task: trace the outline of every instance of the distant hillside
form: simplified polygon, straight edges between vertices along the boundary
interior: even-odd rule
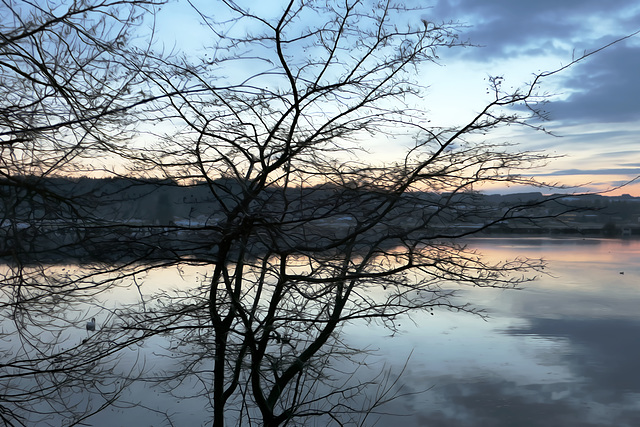
[[[39,220],[80,217],[88,217],[116,223],[187,226],[212,224],[223,218],[224,210],[234,208],[234,197],[243,192],[241,183],[224,178],[211,183],[201,182],[186,186],[165,180],[138,180],[123,178],[96,179],[90,178],[49,178],[23,177],[0,180],[0,221]],[[412,193],[402,197],[411,197],[415,207],[414,214],[446,209],[457,213],[447,217],[470,226],[491,220],[491,215],[502,213],[516,205],[523,205],[532,215],[549,218],[547,222],[537,223],[535,227],[520,220],[505,221],[491,230],[495,232],[550,232],[555,231],[600,233],[613,236],[625,234],[640,235],[640,198],[627,195],[610,197],[599,195],[544,195],[538,192],[499,195],[474,193]],[[291,189],[277,197],[293,200],[303,195],[310,204],[332,199],[336,187],[323,186],[310,189]],[[409,221],[412,217],[403,211],[401,219]],[[274,200],[280,191],[273,189]],[[367,190],[352,190],[361,193]]]

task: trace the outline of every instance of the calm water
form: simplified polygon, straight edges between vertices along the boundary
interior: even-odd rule
[[[521,290],[467,289],[460,294],[461,299],[486,309],[490,317],[486,321],[470,314],[444,311],[403,320],[400,333],[392,337],[383,327],[352,325],[345,329],[349,343],[377,350],[378,356],[370,356],[360,372],[364,379],[380,372],[386,366],[399,373],[408,358],[407,367],[399,382],[402,393],[413,393],[397,400],[382,409],[395,416],[383,415],[377,426],[489,426],[640,426],[640,241],[531,238],[527,239],[473,239],[468,242],[490,258],[501,259],[518,256],[541,257],[548,261],[547,273]],[[124,398],[139,399],[149,407],[172,408],[175,425],[200,425],[208,419],[201,401],[180,399],[149,390],[142,393],[134,387]],[[113,408],[86,421],[88,425],[104,426],[131,425],[169,425],[149,411],[139,408]],[[164,273],[146,280],[162,288],[163,282],[175,280]]]
[[[518,291],[472,290],[465,293],[466,298],[488,309],[491,317],[485,322],[470,315],[455,313],[444,313],[416,318],[416,325],[407,322],[404,334],[391,340],[376,339],[381,350],[388,357],[412,354],[409,367],[403,378],[408,391],[430,390],[397,401],[391,410],[404,415],[401,420],[384,417],[380,425],[431,426],[640,426],[640,242],[612,240],[478,239],[471,242],[491,257],[522,255],[547,259],[549,274]],[[360,335],[358,339],[363,343],[373,338]]]

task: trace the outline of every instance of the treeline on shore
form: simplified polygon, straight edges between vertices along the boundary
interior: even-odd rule
[[[110,257],[116,259],[129,256],[149,259],[171,250],[183,256],[215,254],[215,236],[222,232],[224,214],[247,188],[244,183],[222,178],[213,182],[192,182],[187,185],[168,180],[119,178],[54,178],[20,177],[0,179],[0,229],[4,235],[0,256],[10,257],[17,247],[21,252],[43,257],[51,248],[65,246],[62,257],[88,258],[105,257],[104,248],[110,248]],[[419,223],[429,214],[438,219],[428,223],[435,235],[479,231],[484,235],[576,235],[592,237],[640,237],[640,198],[630,196],[576,195],[544,195],[539,192],[508,194],[484,194],[476,192],[440,193],[414,191],[401,197],[408,199],[404,209],[399,209],[390,225]],[[352,200],[367,199],[373,190],[355,185],[347,189],[323,185],[314,187],[284,189],[274,188],[265,193],[268,200],[262,200],[261,211],[269,205],[275,213],[286,203],[294,201],[302,205],[288,217],[295,220],[296,212],[307,212],[312,205],[314,214],[322,213],[323,203],[335,196],[344,197],[344,191],[352,193]],[[350,208],[335,216],[327,215],[323,224],[327,227],[346,227],[360,215],[358,203],[351,203]],[[527,215],[510,215],[515,206]]]

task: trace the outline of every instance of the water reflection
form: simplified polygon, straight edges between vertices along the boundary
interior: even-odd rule
[[[625,319],[548,319],[535,318],[529,320],[527,327],[510,329],[505,332],[509,334],[544,337],[550,339],[561,339],[569,342],[571,350],[562,356],[562,360],[572,371],[576,377],[589,382],[594,389],[611,395],[614,401],[620,401],[624,394],[640,392],[638,360],[640,356],[640,321]]]
[[[398,392],[405,395],[384,408],[378,426],[483,426],[640,426],[640,291],[640,242],[615,240],[535,239],[474,239],[467,242],[494,260],[516,256],[543,257],[548,261],[547,273],[521,290],[469,289],[460,294],[461,301],[471,301],[488,311],[489,321],[464,313],[441,311],[402,320],[401,332],[393,336],[381,326],[353,324],[345,328],[345,340],[354,346],[378,350],[378,356],[369,356],[359,373],[364,380],[374,377],[387,365],[398,373],[409,357],[409,363],[398,385]],[[175,425],[200,425],[210,419],[201,397],[184,399],[202,384],[185,382],[172,396],[146,384],[134,384],[123,392],[122,400],[137,403],[130,407],[113,407],[85,421],[87,425],[101,426],[124,425],[170,425],[160,410],[168,410]],[[143,303],[148,296],[167,288],[192,285],[204,279],[194,266],[171,275],[164,271],[155,271],[139,281],[145,286],[116,288],[104,296],[103,312],[109,312],[110,304]],[[161,336],[145,343],[142,357],[132,351],[130,359],[147,362],[147,368],[157,371],[179,362],[164,348]],[[79,309],[77,343],[82,337],[86,318],[96,316],[99,329],[108,319],[102,314]]]
[[[417,326],[407,329],[405,336],[396,338],[395,353],[414,347],[412,370],[406,377],[408,389],[415,390],[432,385],[429,391],[395,403],[392,410],[405,416],[402,424],[409,426],[556,426],[640,426],[640,323],[638,281],[640,274],[640,242],[611,240],[479,239],[469,242],[493,258],[517,254],[548,259],[548,274],[521,291],[470,290],[464,296],[489,308],[492,317],[486,323],[465,315],[448,313],[435,320],[426,317],[417,319]],[[390,426],[399,421],[384,416],[381,425]],[[389,357],[393,352],[383,347]]]

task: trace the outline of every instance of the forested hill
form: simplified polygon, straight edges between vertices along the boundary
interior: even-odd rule
[[[223,217],[224,210],[233,207],[235,198],[244,190],[242,184],[232,180],[224,179],[209,183],[199,182],[184,186],[168,180],[136,180],[124,178],[95,179],[91,178],[49,178],[23,177],[19,179],[0,179],[0,195],[1,219],[6,224],[8,220],[47,219],[88,215],[108,221],[140,224],[184,226],[214,224]],[[526,206],[530,214],[540,218],[548,218],[547,226],[566,229],[601,230],[605,234],[640,234],[640,198],[627,195],[620,196],[586,195],[544,195],[539,192],[497,195],[489,195],[473,192],[455,194],[415,193],[410,195],[416,202],[415,213],[446,208],[456,210],[465,222],[473,223],[476,212],[490,210],[497,213],[503,212],[515,206]],[[316,203],[335,194],[335,188],[330,186],[294,189],[284,192],[274,189],[273,193],[292,193],[299,197],[301,190],[310,202]],[[523,225],[505,220],[496,230],[502,232],[528,229]],[[365,188],[352,191],[367,192]]]

